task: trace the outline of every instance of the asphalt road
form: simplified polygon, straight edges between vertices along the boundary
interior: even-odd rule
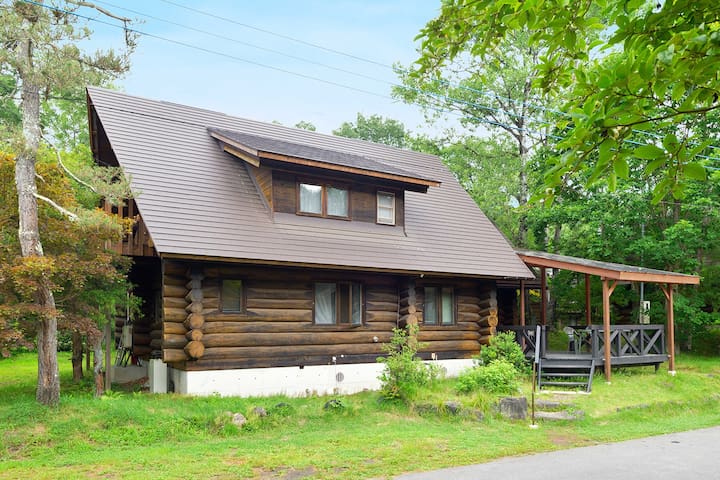
[[[429,472],[408,474],[396,478],[399,480],[476,480],[480,479],[513,480],[527,479],[538,480],[597,480],[604,479],[659,480],[720,479],[720,427],[704,429],[645,438],[616,443],[577,448],[527,456],[506,458],[483,464],[451,468]]]

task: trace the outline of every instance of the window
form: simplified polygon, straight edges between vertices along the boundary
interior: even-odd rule
[[[329,217],[349,218],[349,190],[343,187],[331,185],[324,185],[305,183],[298,183],[298,213]]]
[[[221,286],[221,311],[227,313],[236,313],[243,312],[244,308],[243,293],[243,287],[242,280],[236,279],[223,279]]]
[[[450,325],[454,324],[454,292],[452,287],[424,287],[424,301],[423,322],[427,325]]]
[[[377,223],[391,225],[395,225],[395,194],[386,192],[377,192]]]
[[[362,325],[362,286],[357,283],[344,282],[340,283],[315,283],[315,297],[314,320],[316,325],[334,325],[341,324]]]

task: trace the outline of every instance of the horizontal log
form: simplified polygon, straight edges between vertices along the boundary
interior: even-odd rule
[[[247,298],[288,299],[308,299],[312,300],[313,296],[313,292],[312,289],[295,289],[291,288],[287,289],[279,288],[261,288],[251,287],[247,289]]]
[[[133,323],[133,332],[136,333],[149,333],[152,329],[150,325],[148,324],[139,323],[135,322],[137,323]]]
[[[478,341],[480,337],[479,332],[475,331],[449,330],[420,330],[417,336],[419,341],[424,342],[455,340],[473,340]]]
[[[481,308],[497,308],[497,300],[494,298],[484,298],[475,303]]]
[[[478,322],[480,319],[480,315],[476,313],[470,313],[458,312],[457,315],[457,320],[463,322]]]
[[[183,276],[175,276],[166,274],[163,278],[163,285],[166,286],[170,285],[184,287],[188,279]]]
[[[151,330],[150,334],[151,338],[155,339],[156,338],[162,338],[162,328],[158,329]]]
[[[293,350],[300,345],[321,345],[352,344],[364,343],[368,344],[389,342],[392,335],[390,332],[379,332],[353,331],[351,332],[289,332],[280,334],[274,333],[204,334],[202,342],[208,349],[218,347],[239,347],[286,346],[289,350]]]
[[[489,327],[481,327],[478,332],[482,335],[494,335],[498,332],[497,331],[496,327],[492,326],[487,326]]]
[[[205,321],[205,315],[198,313],[190,313],[185,320],[184,325],[188,330],[196,329],[200,329],[204,327]]]
[[[187,328],[181,323],[171,322],[165,322],[163,325],[163,334],[170,334],[183,335],[187,332]]]
[[[163,340],[163,348],[171,349],[176,348],[183,348],[187,344],[187,340],[184,335],[164,334],[162,338]]]
[[[163,312],[163,318],[165,322],[183,322],[187,316],[187,313],[184,307],[182,308],[164,307]]]
[[[160,338],[155,339],[151,340],[150,345],[151,349],[154,350],[160,350],[162,347],[162,339]]]
[[[190,341],[184,348],[184,352],[190,357],[194,359],[198,359],[204,357],[205,347],[202,342],[198,341]]]
[[[382,354],[382,343],[376,343],[341,344],[325,345],[308,345],[298,346],[292,350],[285,346],[241,347],[224,347],[206,348],[205,353],[203,358],[208,359],[241,358],[275,358],[280,356],[295,355],[323,355],[332,356],[366,354],[374,354],[378,355]]]
[[[483,335],[485,336],[481,336],[479,342],[482,345],[489,345],[490,341],[493,337],[495,335]]]
[[[395,322],[398,320],[398,316],[397,312],[375,311],[366,311],[365,317],[367,322],[376,322],[374,321],[383,322]]]
[[[204,310],[211,309],[216,311],[219,307],[219,302],[220,304],[219,298],[215,297],[216,298],[210,298],[206,297],[203,301],[202,305]]]
[[[201,287],[202,293],[204,298],[215,298],[219,296],[219,287],[217,282],[211,281],[203,281]],[[185,286],[187,291],[193,290],[193,280],[186,282]]]
[[[185,333],[185,338],[189,341],[200,341],[202,340],[204,335],[202,330],[198,329],[192,329],[194,330],[190,330]]]
[[[256,308],[287,309],[298,309],[311,310],[313,307],[313,302],[311,298],[299,299],[289,299],[279,298],[275,299],[267,298],[257,298],[247,297],[247,308],[252,309]]]
[[[151,341],[151,337],[149,333],[139,333],[133,332],[132,339],[133,345],[149,345],[150,341]]]
[[[187,293],[184,298],[188,303],[198,302],[202,302],[204,298],[202,289],[198,289],[193,289],[188,292]]]
[[[203,303],[199,302],[193,302],[186,306],[185,309],[188,313],[202,313],[204,309]]]
[[[431,341],[421,342],[427,345],[420,349],[423,351],[429,352],[452,351],[462,351],[479,352],[480,345],[477,340],[450,340],[446,341]]]
[[[186,276],[187,272],[188,272],[188,268],[187,264],[179,262],[166,261],[163,265],[163,270],[166,275]]]
[[[295,321],[299,322],[308,321],[312,321],[312,310],[304,309],[268,309],[254,308],[252,309],[248,308],[245,313],[249,316],[253,316],[274,321]]]
[[[398,302],[391,302],[371,301],[367,300],[366,303],[366,311],[385,311],[397,313],[398,309]]]
[[[132,351],[132,355],[140,357],[146,356],[152,353],[153,348],[149,345],[133,345]]]
[[[175,349],[163,348],[162,353],[163,362],[167,363],[180,362],[188,360],[189,356],[185,352],[183,349]]]
[[[493,315],[497,316],[498,312],[498,308],[496,307],[488,307],[486,308],[480,308],[478,311],[481,317],[487,316],[489,315]]]
[[[183,298],[167,297],[163,297],[163,307],[168,308],[186,308],[187,304],[186,300]]]
[[[497,316],[496,315],[494,316],[488,316],[480,319],[478,323],[479,325],[484,326],[489,326],[496,327],[498,324],[499,320]]]
[[[368,288],[366,293],[366,297],[367,301],[372,302],[381,302],[398,303],[398,296],[395,292],[379,290],[375,290]]]
[[[479,313],[480,311],[480,307],[476,304],[458,304],[457,307],[457,311],[460,313]]]
[[[457,295],[456,298],[456,303],[459,304],[470,304],[479,305],[480,303],[480,298],[476,296],[461,295]]]
[[[163,297],[169,297],[182,298],[186,295],[188,290],[184,286],[174,285],[167,285],[167,284],[163,286]]]
[[[320,332],[324,329],[347,329],[351,331],[357,331],[366,332],[371,334],[375,332],[391,332],[397,325],[393,322],[374,322],[361,327],[343,326],[320,326],[316,325],[311,322],[280,322],[262,321],[258,322],[250,321],[214,321],[218,319],[207,317],[207,321],[202,329],[205,334],[244,333],[272,333],[305,332],[311,331],[316,332]]]
[[[403,315],[413,314],[417,312],[417,306],[415,305],[404,305],[406,306],[402,306],[399,310],[399,314],[402,316]]]

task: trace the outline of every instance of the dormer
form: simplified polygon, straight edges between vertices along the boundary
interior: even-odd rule
[[[427,193],[428,188],[440,186],[440,182],[390,165],[370,156],[358,153],[326,149],[263,136],[222,129],[208,128],[209,134],[216,140],[223,151],[243,161],[269,209],[274,214],[287,214],[336,220],[371,223],[387,226],[404,226],[405,191]]]

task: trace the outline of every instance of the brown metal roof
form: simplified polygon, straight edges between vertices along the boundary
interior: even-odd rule
[[[322,168],[337,167],[343,167],[354,170],[358,174],[376,177],[395,179],[409,183],[417,183],[427,186],[439,186],[440,182],[428,178],[424,178],[401,169],[361,155],[310,146],[256,135],[252,135],[223,129],[209,128],[208,130],[213,137],[234,147],[240,148],[246,153],[258,158],[268,158],[267,154],[276,154],[269,157],[274,160],[285,161],[295,158],[315,161],[317,166]]]
[[[584,273],[621,281],[633,281],[657,283],[682,284],[698,284],[700,280],[699,276],[678,273],[667,271],[587,259],[538,251],[516,250],[518,254],[527,265],[532,266],[560,269]]]
[[[99,88],[88,88],[89,101],[104,129],[118,162],[132,178],[132,185],[139,193],[136,203],[160,255],[209,258],[249,262],[303,265],[334,268],[490,277],[531,278],[532,274],[503,237],[479,209],[437,157],[358,140],[327,135],[239,118],[192,107],[141,98]],[[296,222],[268,211],[243,162],[221,151],[208,132],[209,127],[373,159],[421,178],[438,180],[442,184],[423,193],[407,191],[405,195],[405,227],[361,225],[357,222],[316,218]]]

